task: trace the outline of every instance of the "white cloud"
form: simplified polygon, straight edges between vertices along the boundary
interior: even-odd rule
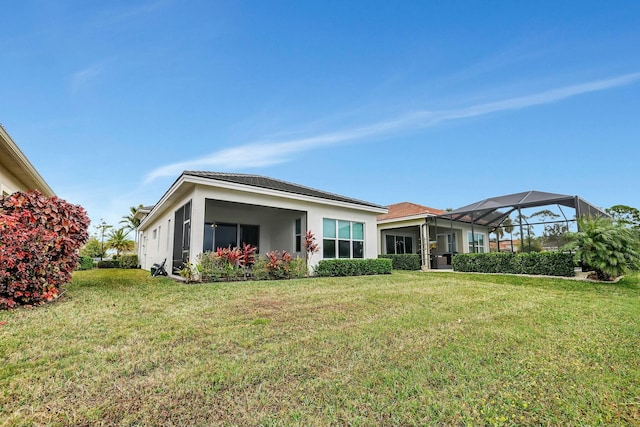
[[[391,120],[384,121],[356,128],[309,137],[285,141],[274,141],[256,142],[233,148],[221,150],[197,159],[174,163],[154,169],[146,177],[144,183],[148,184],[160,177],[175,177],[185,170],[230,169],[242,169],[274,165],[292,160],[295,154],[325,146],[391,134],[395,132],[406,131],[433,126],[446,121],[475,117],[503,111],[516,110],[560,101],[575,96],[631,84],[640,80],[640,73],[633,73],[612,78],[558,88],[533,94],[455,109],[436,111],[419,111]]]
[[[90,66],[82,70],[76,72],[71,75],[71,89],[72,93],[76,93],[84,88],[97,78],[99,75],[103,73],[104,67],[104,63],[98,63]]]

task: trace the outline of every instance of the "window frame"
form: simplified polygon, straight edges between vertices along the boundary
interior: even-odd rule
[[[469,253],[485,253],[485,237],[486,237],[484,233],[480,233],[468,231],[467,233],[468,241],[468,247]]]
[[[322,239],[323,245],[323,252],[322,250],[323,259],[364,259],[366,256],[366,222],[345,220],[333,218],[323,218],[323,235]],[[354,225],[361,226],[362,238],[354,238]],[[333,222],[333,227],[327,228],[329,222]],[[346,226],[348,223],[348,237],[346,237]],[[348,254],[346,252],[348,244]]]
[[[414,248],[414,236],[394,234],[389,233],[385,235],[385,248],[386,254],[414,254],[413,250]],[[390,237],[393,241],[393,252],[389,252],[389,243]],[[398,252],[399,243],[402,243],[403,252]],[[407,252],[407,238],[409,241],[409,245],[412,252]]]

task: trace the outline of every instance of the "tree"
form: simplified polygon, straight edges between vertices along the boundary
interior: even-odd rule
[[[123,226],[122,228],[117,229],[111,231],[108,236],[109,240],[107,242],[108,247],[115,249],[118,257],[119,257],[122,252],[132,251],[134,248],[134,241],[128,239],[128,233]]]
[[[134,242],[137,247],[137,233],[136,231],[140,224],[141,220],[134,215],[144,206],[141,204],[139,204],[138,207],[132,206],[130,208],[130,213],[122,217],[120,224],[124,224],[124,229],[128,231],[134,231]]]
[[[80,250],[80,255],[93,258],[101,258],[105,256],[105,252],[100,242],[96,236],[91,236],[85,244]]]
[[[637,269],[640,265],[640,246],[632,230],[610,218],[594,217],[583,217],[578,220],[578,232],[568,234],[570,241],[563,249],[576,250],[576,260],[582,262],[583,266],[593,268],[599,280],[611,280],[625,273],[630,268]]]
[[[615,205],[611,207],[606,209],[605,208],[605,212],[611,216],[615,221],[621,224],[629,227],[633,229],[640,229],[640,210],[635,208],[624,205]]]
[[[512,224],[512,230],[517,230],[513,233],[519,237],[520,241],[521,247],[522,252],[538,252],[542,250],[542,246],[536,243],[534,238],[535,234],[533,226],[528,223],[529,217],[521,213],[516,216],[517,224]],[[526,247],[525,244],[525,235],[526,237]],[[516,225],[518,226],[516,229]]]
[[[566,222],[558,222],[559,215],[547,209],[544,209],[531,215],[530,218],[538,218],[544,223],[541,245],[548,248],[552,247],[559,248],[567,243],[566,234],[569,230],[568,226]]]

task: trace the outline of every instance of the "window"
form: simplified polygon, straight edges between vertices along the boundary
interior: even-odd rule
[[[157,237],[157,228],[155,229],[153,229],[152,234],[152,238],[154,241]]]
[[[302,250],[302,230],[301,219],[296,219],[295,222],[295,251],[297,252],[301,252]]]
[[[259,242],[259,226],[255,225],[220,223],[205,223],[204,230],[204,234],[203,251],[214,251],[218,248],[227,248],[242,247],[243,243],[249,244],[258,248]]]
[[[325,218],[323,221],[323,258],[364,258],[364,223],[330,219]]]
[[[413,238],[410,236],[406,236],[386,235],[385,241],[386,243],[386,254],[409,254],[413,253]]]
[[[484,238],[484,234],[468,232],[468,243],[469,253],[484,253],[485,251]],[[475,242],[475,247],[473,246]]]
[[[455,233],[450,234],[439,234],[436,236],[437,246],[437,251],[440,253],[456,253],[457,251],[456,246]]]

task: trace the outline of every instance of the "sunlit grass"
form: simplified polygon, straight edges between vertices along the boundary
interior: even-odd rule
[[[554,425],[640,424],[640,287],[637,275],[615,284],[598,284],[558,279],[447,273],[395,273],[390,276],[184,285],[140,271],[98,270],[76,273],[62,301],[41,308],[0,313],[0,425],[141,425],[423,425],[427,424]]]

